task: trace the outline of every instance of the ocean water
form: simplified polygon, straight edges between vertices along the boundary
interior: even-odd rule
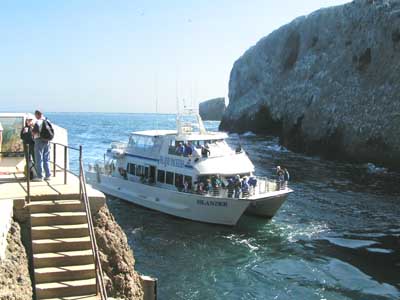
[[[276,165],[288,167],[292,178],[290,185],[295,191],[271,221],[245,215],[236,227],[218,226],[193,222],[169,216],[114,199],[109,199],[108,204],[118,222],[124,230],[133,249],[138,271],[158,278],[158,299],[364,299],[400,299],[400,174],[368,164],[364,165],[328,161],[291,152],[279,146],[276,138],[248,133],[241,135],[231,134],[227,142],[234,147],[240,142],[255,165],[258,175],[268,176],[272,174]],[[83,145],[85,164],[102,158],[106,149],[112,141],[126,141],[131,131],[150,129],[175,129],[175,115],[136,114],[54,113],[47,115],[52,121],[68,130],[70,146]],[[216,130],[219,122],[204,122],[209,130]],[[71,167],[76,169],[76,154],[71,153]]]

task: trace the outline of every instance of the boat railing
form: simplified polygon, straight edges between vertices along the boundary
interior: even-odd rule
[[[226,187],[213,187],[209,189],[198,190],[188,191],[190,193],[201,194],[207,196],[219,198],[249,198],[253,196],[265,194],[270,192],[274,192],[287,189],[287,182],[281,182],[281,181],[265,177],[256,177],[257,180],[255,185],[251,185],[247,188],[242,188]]]
[[[206,188],[206,187],[199,189],[199,187],[185,190],[184,188],[178,189],[179,191],[192,194],[198,194],[218,198],[249,198],[255,196],[287,189],[287,181],[278,181],[280,180],[264,177],[256,177],[256,183],[248,185],[248,189],[246,188],[235,189],[234,187],[222,186]],[[89,166],[89,171],[95,171],[99,177],[100,174],[108,175],[112,175],[115,170],[115,165],[112,163],[104,163],[101,161],[96,161],[95,166]],[[144,180],[138,180],[137,182],[144,184],[149,184],[153,185],[155,183]],[[126,180],[128,178],[122,174],[121,174]],[[121,173],[121,170],[118,171]]]

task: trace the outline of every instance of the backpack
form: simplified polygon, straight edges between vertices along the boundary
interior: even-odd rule
[[[40,133],[40,138],[44,140],[51,141],[54,137],[54,130],[50,122],[46,119],[44,121],[43,119],[42,127]]]

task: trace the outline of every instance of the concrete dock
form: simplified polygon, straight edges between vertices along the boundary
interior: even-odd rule
[[[12,217],[22,222],[29,221],[31,229],[31,237],[35,295],[36,299],[86,299],[100,299],[96,285],[96,275],[95,260],[89,227],[88,219],[84,204],[81,200],[79,180],[75,175],[67,173],[67,184],[64,184],[64,171],[56,169],[56,176],[51,177],[50,181],[30,182],[30,202],[27,201],[28,184],[24,174],[25,158],[11,157],[5,157],[0,160],[0,217],[0,255],[7,246],[6,237]],[[105,195],[87,185],[87,192],[92,214],[96,213],[105,203]]]

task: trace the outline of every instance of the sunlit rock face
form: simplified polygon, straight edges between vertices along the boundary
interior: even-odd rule
[[[400,167],[400,1],[391,0],[371,1],[354,1],[344,5],[319,10],[307,16],[300,17],[276,30],[249,49],[236,61],[230,74],[229,91],[229,104],[220,125],[220,129],[240,132],[249,131],[277,135],[283,145],[295,151],[322,154],[328,157],[380,163],[395,167]]]
[[[223,98],[217,98],[204,101],[199,104],[199,111],[200,115],[203,120],[214,120],[219,121],[221,120],[223,115],[226,108],[225,102],[225,98],[221,97]]]

